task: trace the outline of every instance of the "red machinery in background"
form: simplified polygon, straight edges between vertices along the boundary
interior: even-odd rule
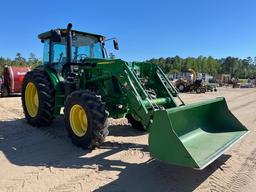
[[[20,94],[21,92],[22,82],[26,73],[32,69],[29,67],[13,66],[9,66],[5,65],[4,68],[2,79],[1,88],[0,93],[1,91],[1,96],[4,97],[14,94]]]

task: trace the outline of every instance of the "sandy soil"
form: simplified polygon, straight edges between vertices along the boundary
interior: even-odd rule
[[[247,126],[250,131],[248,135],[231,149],[202,171],[169,165],[150,158],[147,146],[147,134],[135,130],[128,125],[126,119],[112,120],[112,125],[110,128],[110,135],[105,143],[102,147],[91,152],[83,150],[74,146],[67,137],[64,127],[64,123],[62,118],[55,120],[52,126],[39,129],[31,127],[25,122],[21,107],[20,97],[0,98],[0,192],[7,192],[19,191],[30,192],[38,192],[42,191],[59,192],[84,191],[201,191],[255,191],[256,181],[256,89],[242,89],[222,88],[217,93],[195,94],[182,94],[181,96],[187,103],[204,100],[220,96],[225,96],[231,110],[243,124]]]

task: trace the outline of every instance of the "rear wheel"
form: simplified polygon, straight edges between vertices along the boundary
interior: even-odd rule
[[[35,69],[35,70],[28,72],[25,77],[23,81],[22,88],[22,98],[21,96],[23,109],[26,118],[29,124],[30,124],[37,127],[50,125],[52,121],[54,118],[53,113],[54,115],[55,93],[54,89],[47,74],[41,69]]]
[[[145,131],[145,130],[142,123],[134,119],[132,115],[130,114],[129,113],[126,117],[128,121],[131,125],[133,128],[143,131]]]
[[[89,91],[76,91],[67,97],[65,108],[65,126],[67,130],[69,136],[74,144],[81,147],[88,149],[92,149],[98,146],[104,142],[105,138],[108,134],[108,125],[107,120],[108,114],[105,109],[105,105],[101,101],[100,97],[97,96],[93,93]]]

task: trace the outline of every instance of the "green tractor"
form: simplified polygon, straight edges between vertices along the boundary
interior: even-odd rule
[[[58,29],[40,34],[39,38],[44,45],[43,65],[38,67],[26,74],[22,89],[22,103],[25,116],[28,123],[37,127],[50,125],[54,119],[60,115],[62,107],[64,110],[65,126],[69,136],[74,144],[83,148],[92,149],[103,143],[108,133],[107,117],[117,118],[126,117],[133,127],[149,132],[149,150],[152,156],[158,159],[172,164],[202,169],[212,162],[221,155],[245,134],[247,130],[228,109],[225,98],[218,98],[209,101],[187,105],[181,100],[176,89],[163,72],[158,66],[147,62],[135,62],[129,63],[119,59],[109,59],[104,45],[106,41],[105,36],[72,30],[72,24],[68,24],[67,29]],[[118,41],[113,39],[114,48],[118,50]]]

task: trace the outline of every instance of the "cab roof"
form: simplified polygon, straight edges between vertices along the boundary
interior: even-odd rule
[[[79,31],[75,30],[71,30],[72,34],[75,34],[73,33],[78,34],[84,36],[92,36],[96,37],[100,39],[100,38],[105,39],[105,37],[101,35],[90,33]],[[38,38],[41,40],[45,40],[51,38],[51,33],[52,35],[51,31],[53,30],[46,32],[45,32],[38,35]],[[59,31],[61,32],[61,36],[65,36],[67,32],[67,29],[55,29],[54,31],[60,30]]]

